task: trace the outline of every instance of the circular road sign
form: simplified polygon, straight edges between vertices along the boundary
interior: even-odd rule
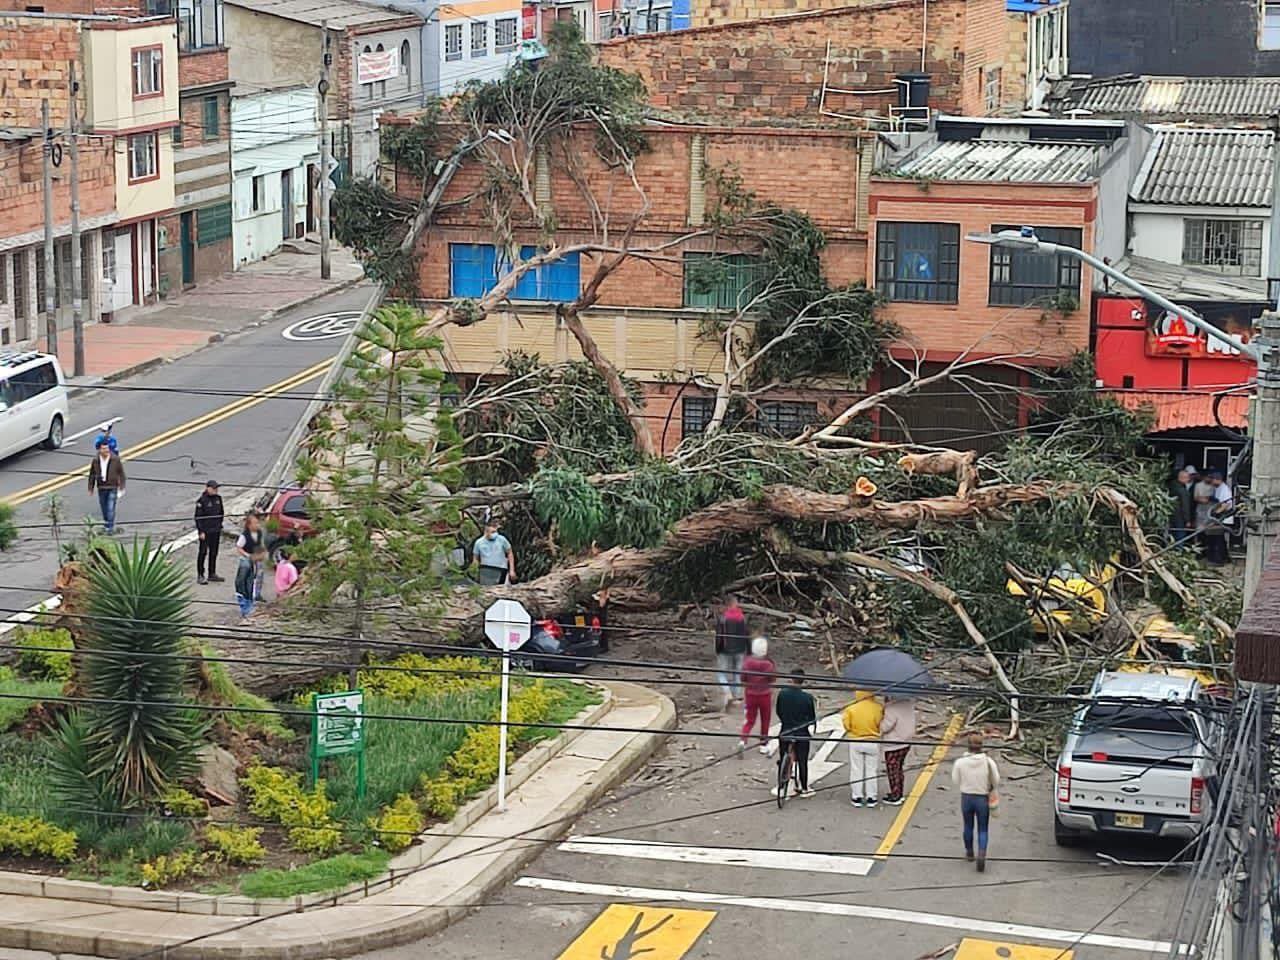
[[[358,310],[326,314],[312,317],[292,323],[281,332],[285,339],[297,342],[317,341],[347,336],[358,324],[361,314]]]

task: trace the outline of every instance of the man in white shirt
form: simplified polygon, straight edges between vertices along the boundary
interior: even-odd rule
[[[1212,500],[1209,512],[1209,521],[1204,530],[1205,559],[1210,565],[1220,566],[1229,562],[1227,546],[1227,535],[1234,526],[1234,502],[1233,491],[1221,472],[1216,470],[1209,473],[1209,481],[1212,491]]]

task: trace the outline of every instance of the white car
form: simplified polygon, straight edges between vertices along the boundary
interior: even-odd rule
[[[1122,834],[1190,840],[1198,836],[1212,806],[1207,785],[1216,773],[1214,744],[1221,740],[1212,705],[1195,677],[1112,672],[1103,672],[1095,679],[1088,702],[1075,713],[1058,763],[1054,802],[1056,843],[1068,846],[1085,834]]]
[[[68,414],[68,395],[62,370],[56,357],[38,352],[10,352],[0,353],[0,458],[10,456],[42,443],[49,450],[61,448]]]

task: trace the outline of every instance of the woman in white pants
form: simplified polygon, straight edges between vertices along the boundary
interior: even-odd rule
[[[856,807],[875,807],[878,803],[878,792],[880,733],[884,711],[882,706],[870,691],[855,691],[855,699],[842,713],[842,720],[846,736],[849,741],[851,802]]]

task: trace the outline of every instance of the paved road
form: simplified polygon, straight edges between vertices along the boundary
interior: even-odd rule
[[[58,562],[46,511],[49,494],[55,491],[72,519],[71,534],[79,532],[81,517],[97,514],[97,501],[86,494],[84,477],[98,423],[114,417],[123,418],[116,428],[129,479],[127,495],[119,504],[118,520],[125,535],[167,536],[189,527],[192,505],[207,477],[219,479],[225,500],[236,497],[260,481],[304,407],[305,400],[342,342],[340,337],[288,339],[282,334],[306,318],[342,311],[358,311],[367,300],[368,288],[360,285],[295,309],[270,324],[239,334],[155,370],[71,398],[67,436],[89,431],[57,451],[32,450],[0,462],[0,497],[17,504],[22,540],[0,556],[0,615],[35,603],[47,597]]]
[[[782,956],[827,960],[858,956],[913,960],[968,938],[956,960],[1066,960],[1071,957],[1133,960],[1158,955],[1185,878],[1178,869],[1152,879],[1152,869],[1104,864],[1092,848],[1063,852],[1051,840],[1049,801],[1053,782],[1047,772],[1005,764],[1006,775],[1030,775],[1007,786],[1001,819],[995,822],[988,873],[980,875],[962,858],[957,803],[945,761],[921,789],[919,806],[855,811],[849,804],[844,763],[821,781],[817,798],[793,801],[780,812],[768,794],[773,762],[756,753],[712,764],[712,757],[730,752],[729,740],[676,738],[660,766],[665,776],[641,780],[619,790],[617,798],[574,826],[573,835],[597,839],[548,848],[514,884],[445,933],[421,943],[368,954],[364,960],[477,960],[513,955],[532,960],[664,960]],[[1111,851],[1125,857],[1154,859],[1171,854],[1164,849]],[[705,729],[730,729],[728,718],[693,719]],[[919,772],[932,751],[917,746],[910,761]],[[831,761],[845,761],[843,743],[831,755]],[[600,847],[599,837],[627,841]],[[651,787],[627,800],[626,794],[646,785]]]

